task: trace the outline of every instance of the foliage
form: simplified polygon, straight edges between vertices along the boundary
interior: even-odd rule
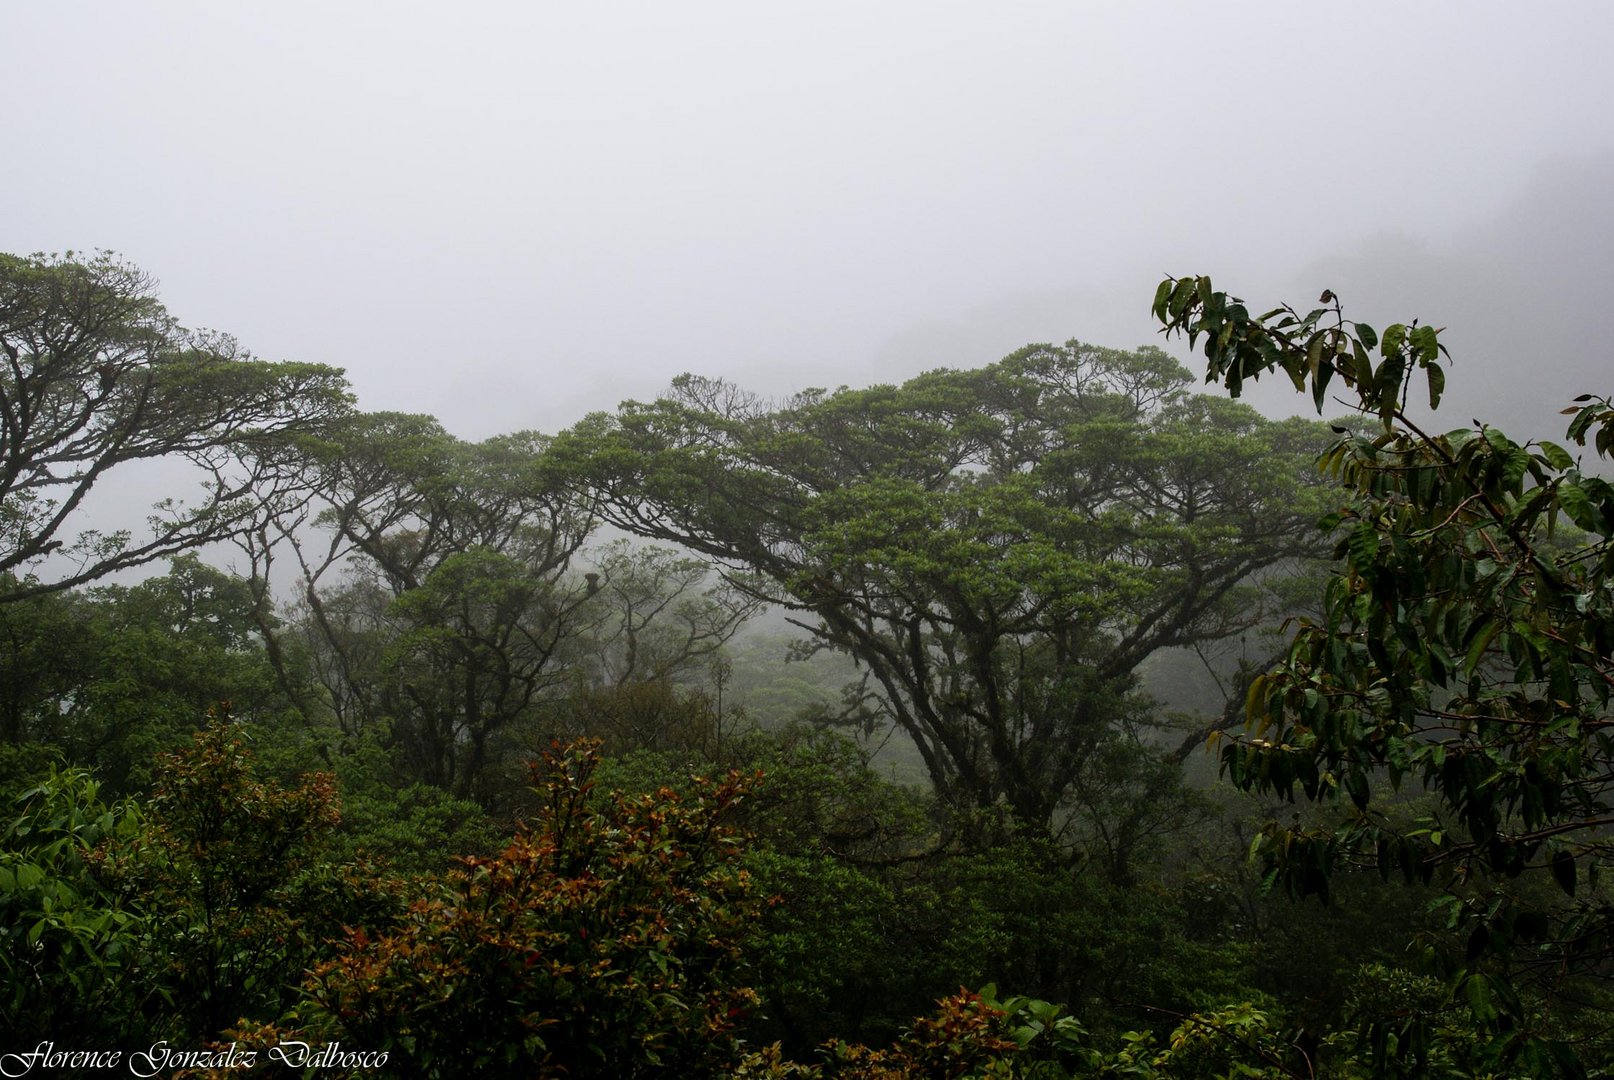
[[[1608,882],[1614,730],[1608,711],[1614,680],[1614,490],[1558,442],[1520,442],[1485,424],[1438,434],[1428,432],[1409,406],[1414,378],[1426,384],[1431,409],[1443,395],[1445,350],[1436,328],[1416,323],[1375,328],[1345,319],[1331,291],[1305,317],[1285,306],[1257,317],[1204,277],[1162,282],[1154,311],[1167,328],[1204,341],[1208,375],[1237,394],[1243,380],[1281,369],[1321,407],[1331,385],[1347,390],[1368,426],[1360,432],[1344,427],[1319,464],[1345,486],[1344,505],[1326,520],[1341,537],[1321,619],[1302,623],[1283,662],[1249,687],[1250,731],[1222,751],[1225,771],[1241,787],[1342,802],[1345,820],[1336,829],[1270,824],[1258,844],[1280,882],[1296,894],[1328,894],[1335,869],[1365,863],[1385,874],[1444,886],[1446,921],[1468,940],[1456,986],[1490,1041],[1493,1060],[1579,1075],[1573,1044],[1519,992],[1537,986],[1547,1001],[1560,1001],[1579,978],[1606,979],[1614,950]],[[1435,796],[1436,811],[1414,828],[1401,827],[1379,810],[1371,782],[1380,773],[1397,786],[1410,781]],[[1569,441],[1606,456],[1614,445],[1614,409],[1606,399],[1584,394],[1570,409]]]
[[[413,903],[400,927],[382,934],[355,929],[339,955],[310,975],[311,1022],[327,1025],[353,1044],[390,1052],[393,1065],[407,1075],[694,1075],[730,1060],[732,1033],[755,999],[739,980],[740,939],[755,913],[747,875],[736,864],[736,841],[719,820],[748,790],[739,776],[698,784],[694,795],[611,796],[595,807],[590,798],[596,754],[587,746],[547,756],[538,776],[544,805],[536,824],[494,857],[467,860],[440,889]]]
[[[534,729],[558,737],[599,739],[604,752],[627,757],[640,752],[667,752],[687,760],[718,761],[722,745],[744,721],[743,715],[720,714],[712,697],[704,690],[659,680],[630,682],[619,686],[573,685],[566,694],[550,704],[535,718]]]
[[[1247,1001],[1177,1016],[1166,1034],[1144,1030],[1126,1031],[1113,1040],[1098,1039],[1059,1005],[1023,996],[1000,997],[991,984],[977,994],[964,990],[941,1000],[935,1014],[921,1018],[889,1046],[881,1049],[834,1039],[821,1049],[822,1064],[807,1065],[789,1061],[777,1044],[746,1055],[735,1076],[771,1080],[895,1080],[912,1077],[1004,1078],[1008,1080],[1062,1080],[1128,1077],[1147,1080],[1296,1080],[1324,1077],[1351,1080],[1407,1075],[1496,1079],[1477,1059],[1472,1029],[1449,1022],[1435,1029],[1427,1045],[1425,1072],[1392,1071],[1395,1062],[1362,1043],[1354,1031],[1331,1032],[1308,1049],[1286,1034],[1271,1013]],[[1382,1008],[1406,999],[1406,974],[1378,968],[1363,972],[1364,986],[1392,991]],[[1423,991],[1413,979],[1413,997]]]
[[[486,855],[498,849],[509,838],[509,821],[493,817],[476,801],[458,798],[436,786],[400,780],[389,753],[374,732],[336,739],[327,728],[283,724],[275,728],[251,726],[244,730],[253,744],[260,774],[290,785],[307,772],[323,768],[331,772],[341,793],[342,818],[329,835],[324,858],[335,863],[372,863],[407,877],[442,874],[462,855]]]
[[[1398,877],[1386,882],[1371,868],[1334,874],[1328,904],[1305,903],[1273,887],[1262,860],[1240,858],[1274,816],[1295,817],[1313,828],[1334,819],[1329,806],[1291,807],[1276,798],[1261,798],[1224,785],[1214,795],[1220,813],[1182,845],[1163,854],[1178,870],[1174,876],[1176,900],[1185,915],[1180,932],[1225,965],[1237,952],[1239,981],[1254,989],[1244,992],[1226,984],[1207,996],[1180,998],[1186,1004],[1172,1007],[1164,997],[1137,999],[1173,1008],[1201,1008],[1239,998],[1281,1007],[1289,1025],[1312,1035],[1338,1027],[1349,1020],[1353,973],[1367,964],[1418,969],[1428,952],[1460,943],[1442,931],[1440,919],[1429,908],[1440,892],[1433,887],[1407,884]],[[1430,806],[1424,797],[1405,796],[1383,809],[1405,822],[1426,814]],[[1189,957],[1181,976],[1185,986],[1198,985],[1203,963]]]
[[[1100,745],[1122,733],[1139,665],[1158,649],[1225,636],[1261,617],[1259,572],[1311,551],[1299,451],[1312,436],[1306,425],[1270,424],[1244,408],[1182,392],[1186,374],[1158,350],[1122,353],[1072,343],[1064,347],[1033,346],[981,371],[936,371],[897,387],[803,393],[774,408],[725,384],[684,375],[663,401],[625,404],[615,417],[594,417],[557,441],[552,454],[564,481],[584,486],[608,521],[643,536],[676,542],[770,582],[764,595],[812,618],[800,624],[823,645],[851,653],[867,669],[878,706],[916,743],[937,792],[960,810],[1007,804],[1016,827],[1046,834]]]
[[[403,874],[443,873],[458,855],[478,855],[495,850],[501,839],[499,831],[477,803],[458,799],[436,787],[417,783],[344,794],[343,820],[333,841],[338,851],[353,859],[373,859]]]
[[[1181,1012],[1259,996],[1250,981],[1250,944],[1222,931],[1195,935],[1183,893],[1156,881],[1116,885],[1101,875],[1064,865],[1056,853],[1038,845],[1022,844],[949,860],[930,873],[930,886],[938,895],[936,921],[950,928],[950,948],[973,960],[981,978],[1078,1008],[1086,1025],[1106,1035],[1132,1026],[1156,1024],[1161,1013]]]
[[[240,718],[270,725],[284,718],[287,707],[257,637],[255,610],[248,583],[186,554],[173,559],[168,572],[134,585],[112,585],[40,594],[0,605],[0,711],[9,741],[33,740],[57,747],[67,762],[93,770],[107,795],[146,793],[151,787],[153,755],[185,746],[207,712],[224,702]]]
[[[911,1029],[888,1050],[878,1050],[837,1042],[828,1047],[825,1075],[870,1080],[883,1080],[917,1076],[944,1078],[963,1077],[1012,1077],[1029,1075],[1016,1062],[1022,1047],[1007,1010],[998,1007],[983,995],[964,990],[941,1000],[936,1016],[916,1019]],[[1047,1032],[1056,1039],[1069,1033],[1057,1026],[1027,1033],[1027,1041]]]
[[[731,821],[749,835],[742,861],[768,902],[747,948],[748,966],[764,1007],[746,1028],[748,1039],[783,1039],[787,1053],[802,1054],[831,1035],[861,1040],[890,1038],[933,1000],[936,986],[984,979],[980,958],[958,940],[971,912],[939,896],[929,882],[942,840],[935,830],[929,793],[881,779],[852,740],[834,732],[797,727],[778,732],[747,731],[716,745],[717,762],[763,774],[766,781],[735,809]],[[687,751],[640,753],[603,761],[597,775],[601,789],[648,793],[664,786],[687,789],[691,754]]]
[[[139,1014],[146,988],[140,948],[141,918],[101,884],[91,870],[90,852],[103,843],[127,841],[142,828],[142,815],[131,802],[104,803],[97,783],[83,770],[52,771],[18,797],[0,837],[0,1027],[21,1045],[71,1032],[87,1044],[128,1034],[131,1018]]]
[[[245,528],[260,505],[296,479],[284,460],[289,442],[320,430],[346,410],[349,399],[341,372],[320,365],[255,362],[232,338],[181,328],[155,298],[153,279],[105,252],[82,261],[70,253],[64,257],[0,255],[0,574],[15,574],[56,552],[50,578],[24,578],[0,595],[0,603],[68,587],[234,535]],[[148,535],[68,531],[90,490],[122,465],[159,458],[179,458],[200,469],[204,480],[194,505],[167,500],[156,507]]]
[[[791,854],[829,854],[855,865],[902,864],[919,852],[938,850],[942,843],[934,809],[934,795],[926,790],[894,782],[876,770],[866,749],[842,733],[797,724],[775,732],[755,732],[726,744],[729,760],[763,773],[768,782],[740,811],[745,829],[774,849]]]
[[[1075,1078],[1130,1077],[1154,1080],[1286,1078],[1317,1075],[1274,1030],[1267,1015],[1247,1003],[1183,1017],[1164,1042],[1149,1032],[1127,1032],[1114,1047],[1101,1046],[1080,1023],[1055,1004],[1021,996],[1000,997],[990,984],[978,993],[963,990],[940,1001],[935,1014],[920,1018],[890,1046],[881,1050],[837,1040],[824,1045],[822,1065],[803,1065],[787,1061],[775,1045],[748,1055],[735,1075],[758,1080],[833,1078],[840,1080],[905,1080],[912,1077],[1023,1080],[1071,1080]],[[1340,1076],[1365,1076],[1353,1068]]]
[[[217,721],[195,735],[193,748],[162,759],[157,787],[148,805],[146,828],[96,851],[97,874],[116,889],[122,901],[143,914],[143,948],[149,955],[148,977],[171,1001],[182,1004],[181,1035],[212,1037],[240,1018],[273,1019],[289,1007],[302,972],[347,923],[385,926],[395,901],[364,867],[336,865],[324,858],[322,841],[339,819],[337,798],[330,776],[315,773],[293,790],[257,779],[251,753],[226,721]]]
[[[752,1038],[781,1039],[790,1053],[801,1054],[831,1036],[852,1040],[890,1039],[934,995],[934,986],[951,975],[924,936],[926,911],[876,869],[854,865],[828,854],[786,854],[764,848],[746,858],[760,890],[772,898],[748,955],[764,1013],[750,1028]],[[967,978],[977,975],[973,964]]]
[[[51,734],[73,762],[94,767],[112,791],[143,792],[151,788],[154,755],[184,748],[209,712],[221,708],[238,720],[272,726],[285,719],[289,709],[260,646],[250,585],[243,579],[209,566],[192,554],[173,559],[167,574],[150,578],[134,586],[108,585],[89,589],[78,600],[90,634],[91,652]]]
[[[0,577],[0,741],[15,745],[49,736],[65,702],[82,679],[84,670],[94,663],[94,636],[81,603],[73,596],[60,593],[42,593],[13,597],[9,594],[27,590],[30,583],[8,575]]]

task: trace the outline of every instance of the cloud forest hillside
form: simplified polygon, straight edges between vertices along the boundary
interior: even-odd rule
[[[1448,357],[1431,326],[1352,322],[1330,292],[1309,314],[1282,306],[1261,317],[1202,277],[1162,282],[1154,314],[1202,352],[1214,393],[1162,350],[1038,344],[972,370],[937,369],[903,383],[765,398],[725,381],[682,375],[662,397],[584,418],[556,436],[523,431],[469,443],[425,415],[363,411],[334,368],[258,361],[228,337],[181,328],[142,272],[114,257],[0,257],[0,966],[0,1051],[51,1068],[56,1051],[171,1052],[163,1067],[224,1075],[231,1046],[265,1076],[313,1065],[334,1076],[1600,1076],[1610,1058],[1607,850],[1613,493],[1592,464],[1614,448],[1614,406],[1591,394],[1570,407],[1565,441],[1518,444],[1490,426],[1431,434],[1406,403],[1413,392],[1438,405]],[[126,531],[89,527],[88,494],[157,459],[182,463],[191,484]],[[1197,653],[1211,658],[1226,699],[1185,714],[1142,686]],[[1259,375],[1289,379],[1341,422],[1271,421],[1234,399]],[[918,764],[900,783],[874,753],[895,738]],[[744,632],[766,610],[793,634]],[[1191,783],[1214,752],[1222,779]]]

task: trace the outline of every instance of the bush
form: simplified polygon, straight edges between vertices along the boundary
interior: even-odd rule
[[[295,998],[303,973],[347,925],[384,926],[398,905],[388,885],[366,867],[332,862],[327,841],[340,816],[334,782],[328,774],[311,774],[295,789],[259,779],[254,758],[231,723],[218,718],[195,736],[191,749],[159,758],[157,787],[148,804],[143,828],[117,836],[91,855],[97,873],[141,919],[141,949],[151,986],[167,997],[178,1038],[211,1038],[243,1018],[264,1021],[279,1018]]]
[[[83,770],[53,771],[17,798],[15,813],[0,832],[0,1029],[22,1046],[72,1031],[88,1045],[96,1038],[111,1039],[128,1033],[150,992],[141,977],[140,918],[94,877],[89,856],[100,843],[130,837],[142,828],[141,814],[131,802],[104,803],[97,783]]]
[[[692,793],[591,798],[597,746],[584,743],[573,751],[549,753],[535,772],[544,803],[538,821],[495,857],[465,860],[439,889],[413,903],[401,925],[383,934],[353,931],[339,956],[315,969],[309,980],[308,1026],[330,1030],[348,1044],[390,1053],[390,1068],[415,1076],[643,1076],[711,1074],[737,1056],[733,1033],[756,999],[740,978],[741,941],[756,912],[747,875],[737,864],[735,838],[719,821],[749,788],[737,775],[695,785]]]

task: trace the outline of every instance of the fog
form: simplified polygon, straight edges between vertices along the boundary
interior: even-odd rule
[[[6,112],[0,251],[112,248],[160,278],[164,301],[183,322],[231,331],[262,357],[322,361],[347,368],[363,408],[431,412],[465,438],[528,426],[553,431],[625,397],[650,397],[685,369],[730,377],[765,392],[901,379],[930,367],[984,364],[1030,341],[1072,338],[1128,348],[1154,339],[1146,308],[1162,273],[1206,273],[1253,303],[1307,302],[1332,287],[1353,313],[1377,323],[1418,316],[1450,328],[1452,426],[1476,415],[1551,433],[1558,405],[1581,390],[1606,391],[1610,338],[1596,265],[1609,243],[1614,7],[1589,1],[1528,10],[1515,4],[675,4],[57,4],[8,5],[0,17],[12,101]],[[1263,386],[1257,402],[1286,411],[1297,400]]]

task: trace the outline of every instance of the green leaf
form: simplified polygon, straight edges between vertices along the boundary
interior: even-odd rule
[[[1186,311],[1194,296],[1195,288],[1195,283],[1193,279],[1184,277],[1178,280],[1171,293],[1168,303],[1168,312],[1174,318],[1180,318]]]
[[[1559,483],[1558,492],[1559,504],[1576,525],[1590,532],[1604,534],[1608,533],[1608,525],[1599,507],[1593,502],[1579,483],[1567,479]]]
[[[1413,329],[1409,336],[1414,349],[1415,361],[1421,366],[1431,366],[1439,355],[1438,330],[1432,326],[1424,325]]]
[[[1152,313],[1156,319],[1164,322],[1167,318],[1167,304],[1170,298],[1174,283],[1172,279],[1168,278],[1161,282],[1157,289],[1151,309]]]
[[[1308,372],[1315,381],[1321,362],[1325,340],[1325,334],[1319,330],[1310,340],[1307,347],[1306,358]]]
[[[1593,405],[1582,408],[1571,422],[1565,436],[1579,445],[1584,445],[1586,433],[1597,414],[1597,407]]]
[[[1430,407],[1434,409],[1438,408],[1445,385],[1445,377],[1443,369],[1437,363],[1430,363],[1426,369],[1427,373]]]
[[[1352,378],[1355,384],[1360,387],[1371,385],[1374,374],[1374,370],[1369,354],[1360,342],[1352,342],[1352,353],[1354,361],[1352,368]]]
[[[40,867],[31,863],[21,863],[16,866],[15,873],[16,888],[20,891],[31,891],[38,887],[45,878],[45,871]]]
[[[1575,467],[1573,459],[1565,449],[1553,442],[1542,440],[1538,444],[1547,463],[1555,469],[1562,471]]]
[[[1352,533],[1349,540],[1349,559],[1351,567],[1359,574],[1366,576],[1371,575],[1379,547],[1379,535],[1374,523],[1370,521],[1363,521]]]
[[[1406,338],[1407,328],[1404,324],[1397,323],[1387,327],[1380,342],[1381,355],[1387,358],[1398,353]]]
[[[1314,403],[1319,414],[1322,412],[1327,386],[1334,372],[1333,363],[1324,361],[1313,373],[1313,393]]]
[[[1525,500],[1516,507],[1509,515],[1509,521],[1533,524],[1533,518],[1550,503],[1554,491],[1550,486],[1535,488]]]

